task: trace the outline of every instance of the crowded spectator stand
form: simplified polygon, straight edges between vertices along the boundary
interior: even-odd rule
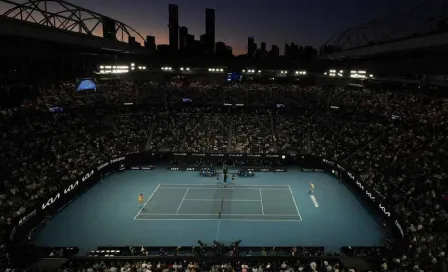
[[[399,219],[403,233],[409,242],[405,253],[396,254],[387,261],[390,266],[395,265],[405,269],[430,269],[446,263],[447,230],[446,193],[448,138],[447,123],[448,99],[424,94],[385,90],[375,91],[367,89],[337,88],[328,89],[317,86],[242,84],[216,86],[201,82],[191,83],[187,91],[176,85],[167,85],[150,82],[113,81],[100,84],[97,93],[75,93],[73,84],[63,83],[35,88],[36,96],[23,102],[21,107],[2,109],[0,156],[2,163],[1,225],[3,230],[12,230],[15,223],[26,218],[36,205],[45,201],[83,174],[93,165],[101,165],[116,158],[139,152],[165,152],[201,154],[243,154],[232,158],[233,164],[241,166],[250,164],[259,159],[253,154],[260,154],[274,166],[276,158],[267,156],[278,154],[308,154],[327,159],[336,164],[340,163],[374,192],[378,201],[384,202]],[[188,93],[192,101],[186,106],[180,100]],[[2,243],[10,240],[10,233],[3,232]],[[58,112],[48,112],[57,105]],[[202,156],[195,156],[195,161],[200,160]],[[166,103],[173,104],[168,109]],[[241,108],[235,104],[245,104]]]

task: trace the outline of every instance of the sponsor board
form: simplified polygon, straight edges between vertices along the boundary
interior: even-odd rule
[[[41,205],[41,209],[44,210],[52,205],[61,198],[61,194],[64,195],[66,195],[75,191],[76,188],[78,188],[80,181],[83,183],[91,178],[95,172],[94,170],[90,170],[92,171],[88,172],[80,179],[66,187],[62,192],[58,193],[53,197],[47,200],[47,202],[46,202]]]
[[[125,157],[119,157],[121,158],[112,159],[110,162],[110,163],[114,163],[125,160]]]
[[[335,163],[332,161],[326,159],[322,159],[322,162],[328,165],[333,166],[334,166]]]
[[[109,165],[109,162],[107,162],[97,167],[97,169],[98,171]]]
[[[388,212],[384,206],[380,203],[379,205],[380,211],[381,209],[385,216],[386,215],[388,217],[392,216],[391,215],[390,212]]]
[[[401,226],[397,220],[395,220],[395,225],[400,233],[402,237],[403,239],[404,237],[404,232]]]
[[[305,172],[323,172],[323,169],[306,168],[303,168],[302,171]]]
[[[129,168],[132,170],[154,170],[155,168],[154,166],[150,165],[148,166],[133,166]]]
[[[19,220],[19,226],[21,226],[25,223],[30,219],[35,216],[36,216],[37,212],[37,211],[35,208],[34,210],[23,217]]]

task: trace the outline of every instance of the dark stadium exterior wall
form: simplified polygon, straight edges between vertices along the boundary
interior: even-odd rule
[[[91,169],[75,180],[70,181],[59,192],[38,205],[30,209],[10,225],[9,234],[9,241],[14,242],[23,241],[26,235],[46,218],[54,215],[85,191],[93,186],[105,176],[117,171],[121,171],[127,169],[133,169],[150,170],[155,168],[147,162],[154,161],[163,156],[177,157],[183,157],[190,156],[200,158],[237,158],[241,159],[254,158],[279,158],[283,155],[273,154],[262,154],[254,155],[246,154],[200,153],[142,152],[115,158],[101,164]],[[303,171],[325,172],[344,180],[348,186],[365,199],[372,209],[378,212],[382,217],[390,228],[402,242],[406,243],[406,238],[400,223],[400,219],[386,203],[366,184],[356,175],[351,172],[348,168],[338,163],[312,155],[298,155],[298,163],[303,167]]]

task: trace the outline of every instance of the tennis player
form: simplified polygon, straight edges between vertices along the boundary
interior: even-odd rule
[[[138,198],[139,207],[140,206],[142,206],[144,202],[143,195],[144,194],[140,194]]]
[[[310,183],[310,187],[309,194],[312,195],[314,194],[314,189],[315,187],[313,183],[311,181]]]

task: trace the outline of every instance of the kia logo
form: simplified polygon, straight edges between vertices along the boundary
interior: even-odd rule
[[[392,215],[390,213],[386,211],[385,206],[384,208],[380,202],[379,207],[383,212],[383,213],[389,217]]]

